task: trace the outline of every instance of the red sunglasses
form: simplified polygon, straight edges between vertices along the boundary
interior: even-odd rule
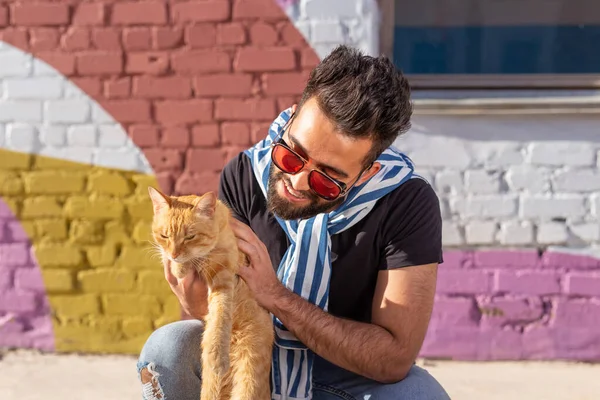
[[[272,148],[271,158],[273,163],[281,170],[285,173],[294,175],[302,171],[309,161],[293,150],[283,139],[283,134],[291,125],[292,120],[295,116],[292,116],[278,138],[271,144]],[[310,189],[318,196],[328,201],[332,201],[346,194],[358,181],[365,171],[369,169],[370,165],[361,171],[358,177],[349,188],[345,183],[339,181],[316,169],[311,169],[308,176],[308,181]]]

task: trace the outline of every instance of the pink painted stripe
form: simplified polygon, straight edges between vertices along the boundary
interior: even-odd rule
[[[56,348],[50,310],[40,267],[32,251],[32,245],[21,224],[4,201],[0,200],[0,347],[33,348],[46,351],[52,351]]]

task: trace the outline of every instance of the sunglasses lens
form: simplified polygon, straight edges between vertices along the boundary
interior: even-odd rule
[[[336,198],[340,195],[341,191],[340,187],[329,178],[322,174],[316,171],[312,171],[309,175],[309,184],[312,189],[318,194],[328,200],[332,200]]]
[[[293,153],[281,145],[278,145],[273,148],[273,154],[272,152],[273,160],[278,168],[282,170],[287,173],[296,173],[302,169],[304,164],[302,160],[300,159]]]

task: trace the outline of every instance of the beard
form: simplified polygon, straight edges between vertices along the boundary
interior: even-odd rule
[[[288,186],[292,187],[291,182],[284,173],[272,164],[270,165],[269,178],[267,193],[267,205],[268,209],[283,220],[291,220],[308,219],[322,213],[328,213],[332,211],[345,201],[345,197],[343,196],[333,201],[325,201],[310,191],[301,192],[303,197],[311,202],[303,206],[297,206],[280,196],[277,191],[277,185],[280,181],[284,181]]]

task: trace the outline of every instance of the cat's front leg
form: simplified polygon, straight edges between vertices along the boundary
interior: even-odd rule
[[[230,349],[232,325],[233,299],[233,279],[229,278],[228,272],[224,271],[215,277],[209,285],[210,291],[208,302],[208,313],[205,320],[206,325],[202,340],[202,387],[201,400],[214,400],[218,399],[226,375],[229,371],[230,365]]]

